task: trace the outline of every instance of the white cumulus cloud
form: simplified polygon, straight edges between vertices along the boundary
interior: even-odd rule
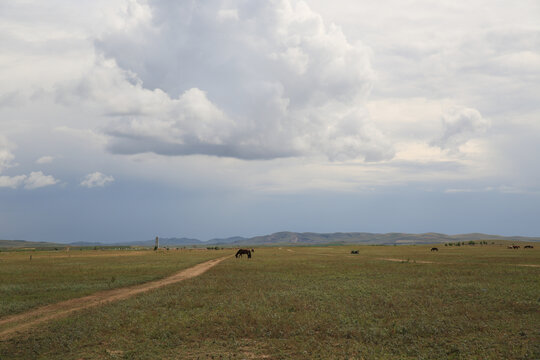
[[[0,173],[5,169],[11,166],[11,161],[12,161],[14,157],[12,153],[7,149],[0,149]]]
[[[114,177],[106,175],[100,172],[96,172],[86,175],[84,179],[80,184],[82,186],[90,188],[97,187],[102,187],[114,181]]]
[[[28,177],[25,175],[19,175],[15,176],[0,176],[0,187],[7,187],[15,189],[16,188],[23,184],[25,180]]]
[[[14,156],[10,150],[10,144],[6,138],[0,135],[0,173],[6,169],[14,165],[13,164],[12,162],[14,158]]]
[[[0,136],[0,174],[6,169],[12,167],[13,163],[14,156],[11,152],[8,146],[9,144],[6,138]],[[26,179],[25,175],[10,176],[2,175],[0,178],[0,187],[18,188],[24,181]]]
[[[304,1],[288,0],[262,2],[213,0],[193,6],[187,2],[157,1],[148,4],[147,14],[152,20],[135,22],[128,28],[119,28],[104,35],[95,43],[99,53],[95,66],[84,79],[59,89],[58,100],[67,103],[88,99],[112,120],[101,130],[110,136],[109,150],[115,153],[132,154],[150,152],[166,155],[204,154],[245,159],[264,159],[322,154],[333,160],[360,159],[375,161],[392,158],[394,154],[391,142],[380,131],[364,109],[366,98],[372,86],[373,74],[369,59],[369,51],[360,44],[351,44],[338,26],[324,23],[321,16],[310,9]]]
[[[53,176],[44,174],[40,171],[35,172],[31,172],[30,175],[16,175],[12,176],[4,175],[0,176],[0,187],[8,187],[14,189],[24,185],[24,188],[30,190],[42,187],[56,184],[58,181]],[[15,157],[10,150],[9,143],[5,137],[0,136],[0,174],[6,169],[14,166],[13,161]]]
[[[50,175],[46,175],[40,171],[36,172],[31,172],[29,176],[25,178],[24,183],[24,188],[30,190],[48,186],[53,185],[60,181],[56,179]]]

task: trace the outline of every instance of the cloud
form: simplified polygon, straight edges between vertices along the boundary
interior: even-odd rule
[[[14,158],[14,156],[10,150],[12,146],[12,145],[8,140],[7,138],[1,135],[0,136],[0,173],[6,169],[14,165],[13,164],[12,162]]]
[[[36,160],[36,163],[39,164],[44,164],[51,163],[54,159],[54,157],[50,156],[43,156]]]
[[[0,176],[0,187],[7,187],[15,189],[23,185],[25,189],[33,189],[56,184],[58,181],[53,176],[45,175],[40,171],[36,172],[31,172],[30,175],[16,175],[12,176],[4,175]],[[13,161],[15,157],[11,152],[9,148],[13,146],[4,136],[0,136],[0,175],[6,169],[14,166]]]
[[[114,179],[112,176],[108,176],[99,172],[95,172],[85,176],[84,180],[79,185],[90,188],[97,187],[102,187],[114,181]]]
[[[236,9],[220,9],[217,14],[217,18],[224,21],[231,20],[239,20],[238,10]]]
[[[30,175],[0,176],[0,187],[7,187],[15,189],[23,185],[25,189],[30,190],[48,186],[53,185],[60,182],[52,176],[43,174],[40,170],[36,172],[31,172]]]
[[[491,122],[487,119],[483,118],[479,111],[475,109],[462,107],[452,107],[442,115],[442,134],[432,142],[432,145],[445,149],[457,150],[462,145],[471,139],[479,136],[485,133],[491,127]]]
[[[0,187],[7,187],[15,189],[16,188],[23,184],[25,180],[28,177],[25,175],[20,175],[16,176],[0,176]]]
[[[302,1],[291,0],[258,2],[212,0],[194,6],[185,2],[156,1],[141,10],[146,14],[143,21],[135,21],[127,28],[119,28],[102,35],[95,45],[100,54],[94,67],[83,80],[60,88],[57,97],[60,102],[67,103],[88,99],[112,121],[101,130],[110,137],[108,148],[112,153],[132,154],[151,152],[166,155],[202,154],[245,159],[270,159],[282,157],[324,155],[332,160],[363,159],[367,161],[377,161],[391,158],[395,154],[391,143],[371,120],[364,108],[374,78],[369,59],[369,50],[362,45],[349,43],[341,29],[333,24],[328,25]]]
[[[29,176],[24,180],[24,188],[30,190],[48,186],[58,183],[58,180],[52,176],[43,174],[40,170],[36,172],[31,172]]]
[[[6,169],[12,167],[13,163],[14,156],[8,148],[9,144],[5,137],[0,136],[0,174]],[[26,175],[12,176],[8,176],[4,175],[0,177],[0,188],[3,187],[16,188],[21,185],[26,178]]]
[[[7,149],[1,149],[0,147],[0,173],[5,169],[11,166],[11,162],[14,158],[13,154]]]
[[[494,187],[492,186],[488,186],[471,189],[472,188],[452,188],[444,190],[445,193],[470,193],[491,192],[498,192],[504,194],[539,194],[538,190],[530,189],[520,188],[513,186],[503,185]]]

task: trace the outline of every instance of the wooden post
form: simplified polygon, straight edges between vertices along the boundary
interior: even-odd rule
[[[159,247],[159,239],[157,235],[155,239],[155,244],[154,251],[156,251]]]

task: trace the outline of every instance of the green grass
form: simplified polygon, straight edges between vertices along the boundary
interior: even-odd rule
[[[141,251],[87,250],[83,251],[74,250],[70,251],[0,252],[0,317],[22,312],[31,308],[93,293],[97,291],[141,283],[159,278],[209,259],[221,256],[225,253],[221,251],[172,250],[168,251]]]
[[[258,248],[252,260],[231,258],[198,277],[123,301],[77,313],[72,316],[40,326],[28,334],[0,344],[0,359],[142,359],[165,358],[188,359],[251,358],[296,359],[540,359],[540,268],[519,265],[540,265],[538,249],[514,251],[497,246],[447,248],[439,246],[439,253],[431,253],[427,246],[354,246],[350,247],[298,248]],[[404,262],[384,261],[379,258],[396,258]],[[360,255],[350,255],[350,249],[360,249]],[[435,263],[420,263],[415,261],[431,261]]]

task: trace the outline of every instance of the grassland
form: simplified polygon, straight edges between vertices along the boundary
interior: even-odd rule
[[[265,248],[257,249],[253,259],[228,259],[201,276],[123,301],[86,310],[35,328],[30,332],[0,343],[0,359],[160,359],[165,358],[184,359],[255,358],[289,359],[540,359],[540,255],[537,249],[508,250],[503,246],[485,246],[439,247],[440,252],[430,252],[427,246],[384,246]],[[142,267],[153,258],[149,254],[136,257],[125,268]],[[221,251],[201,251],[191,260],[200,262],[204,256],[223,256]],[[74,285],[78,282],[75,274],[67,281]],[[359,249],[359,255],[350,255],[350,249]],[[185,266],[187,262],[178,260],[178,266]],[[74,273],[74,264],[65,267]],[[20,265],[22,269],[29,266],[29,261]],[[42,289],[34,288],[37,296]]]
[[[217,251],[177,250],[164,251],[92,250],[72,250],[68,252],[64,251],[24,251],[0,252],[0,317],[15,314],[35,307],[90,294],[102,290],[128,286],[154,280],[212,258],[223,256],[223,252]]]

